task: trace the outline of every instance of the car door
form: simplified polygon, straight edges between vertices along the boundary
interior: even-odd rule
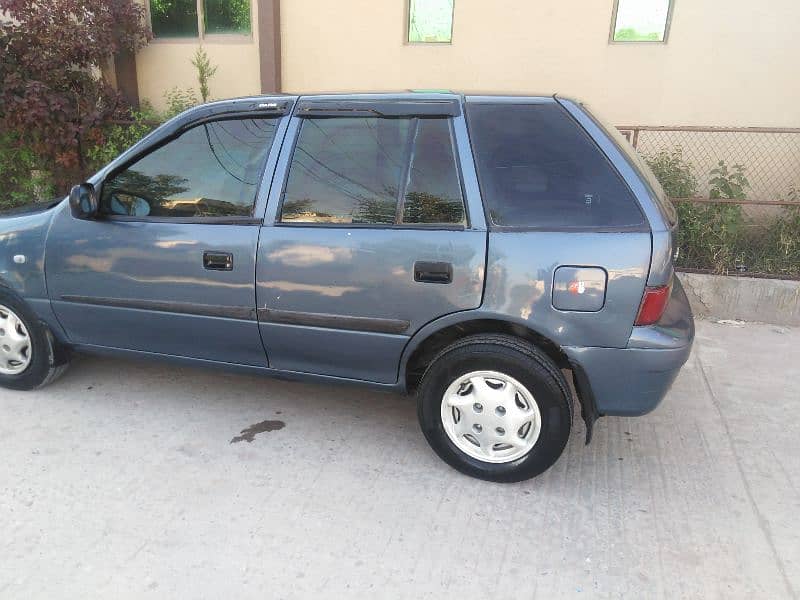
[[[478,307],[481,303],[486,249],[486,230],[458,97],[438,95],[387,97],[364,95],[353,97],[319,97],[298,99],[284,145],[261,234],[256,272],[259,325],[272,368],[387,383],[397,381],[399,358],[410,337],[426,323],[449,313]]]
[[[75,220],[66,206],[55,219],[47,243],[46,278],[54,312],[73,344],[136,350],[249,365],[267,366],[256,320],[254,280],[256,248],[265,199],[257,206],[258,191],[273,142],[281,137],[286,124],[276,114],[225,114],[215,119],[202,112],[203,120],[186,126],[165,139],[158,139],[131,159],[111,168],[108,175],[96,183],[101,211],[94,220]]]

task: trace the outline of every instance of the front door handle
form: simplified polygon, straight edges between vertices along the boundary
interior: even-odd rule
[[[212,270],[231,271],[233,268],[233,258],[232,253],[228,252],[206,251],[203,254],[203,265],[205,269]]]
[[[423,282],[444,284],[448,284],[452,282],[453,274],[453,268],[451,263],[443,262],[438,262],[418,261],[414,263],[414,280],[418,282]]]

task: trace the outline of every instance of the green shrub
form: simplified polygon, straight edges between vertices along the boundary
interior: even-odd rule
[[[709,181],[710,188],[709,197],[713,199],[746,199],[746,189],[750,187],[747,179],[744,173],[745,167],[740,164],[734,164],[731,171],[724,160],[720,160],[717,166],[711,172],[711,177]]]
[[[55,187],[52,175],[44,166],[44,160],[27,146],[19,144],[19,139],[10,133],[0,134],[0,180],[4,183],[0,194],[0,210],[6,210],[24,204],[39,200],[51,200],[55,194]]]
[[[165,93],[164,96],[168,107],[162,117],[166,120],[175,116],[199,103],[195,92],[192,88],[182,89],[175,87]]]
[[[196,69],[201,98],[204,103],[210,99],[210,91],[209,82],[211,78],[216,72],[219,66],[212,65],[205,51],[201,45],[196,52],[191,62]]]
[[[152,131],[162,119],[161,115],[157,113],[147,101],[143,101],[139,110],[131,112],[131,122],[114,124],[106,129],[103,133],[103,138],[99,143],[88,149],[87,153],[93,167],[97,169],[108,163]]]
[[[777,218],[771,230],[773,234],[771,238],[771,247],[774,251],[774,258],[764,267],[767,272],[794,277],[800,276],[800,205],[786,208],[781,216]]]
[[[666,194],[671,198],[688,198],[697,196],[697,180],[693,173],[693,165],[683,157],[683,150],[679,145],[672,150],[662,150],[650,156],[645,156],[645,160],[661,184]]]

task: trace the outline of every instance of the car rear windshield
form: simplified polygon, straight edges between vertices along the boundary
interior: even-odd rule
[[[677,222],[677,212],[672,202],[667,196],[656,176],[634,148],[618,129],[599,116],[595,110],[590,110],[587,106],[582,104],[581,107],[609,136],[628,160],[631,165],[639,174],[651,191],[663,216],[671,227]]]
[[[480,104],[468,104],[467,116],[483,199],[493,224],[499,226],[549,228],[579,228],[596,229],[640,227],[646,222],[633,194],[602,152],[584,130],[557,104]]]

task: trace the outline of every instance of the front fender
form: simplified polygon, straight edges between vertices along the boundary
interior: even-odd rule
[[[54,214],[64,203],[53,206],[44,205],[44,210],[24,213],[13,213],[0,216],[0,282],[24,299],[47,299],[47,290],[44,272],[46,236]]]

